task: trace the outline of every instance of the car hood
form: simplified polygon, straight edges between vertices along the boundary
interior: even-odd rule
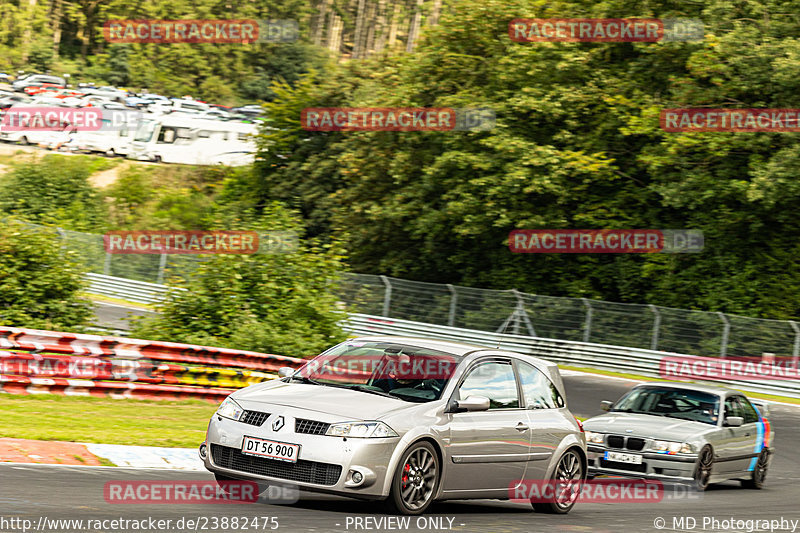
[[[685,441],[699,434],[716,429],[712,425],[694,421],[681,420],[662,416],[628,413],[608,413],[590,419],[584,422],[584,428],[589,431],[618,434],[628,436],[648,437],[660,440]]]
[[[256,385],[237,391],[231,397],[237,401],[248,402],[243,408],[252,408],[249,402],[291,407],[324,413],[341,417],[347,420],[374,420],[398,410],[419,405],[401,400],[381,396],[374,394],[334,387],[276,381]]]

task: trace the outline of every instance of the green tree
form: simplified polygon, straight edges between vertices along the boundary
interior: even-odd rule
[[[294,253],[267,254],[263,253],[242,256],[220,255],[209,257],[186,279],[174,279],[172,287],[185,289],[171,291],[168,300],[159,307],[159,316],[146,319],[134,327],[134,334],[141,337],[251,350],[303,357],[315,355],[327,347],[344,339],[345,335],[338,322],[345,317],[337,305],[336,288],[337,277],[343,266],[343,255],[334,245],[320,246],[303,242]],[[278,204],[272,204],[257,223],[242,223],[242,228],[264,231],[291,230],[300,232],[300,228],[293,216]]]
[[[95,171],[113,164],[106,160],[87,157],[68,157],[57,155],[48,155],[40,160],[23,163],[6,175],[0,178],[0,210],[22,217],[29,221],[59,225],[64,228],[81,231],[103,231],[107,220],[107,211],[100,194],[88,181],[88,177]]]
[[[63,249],[59,238],[54,228],[37,228],[11,218],[0,220],[0,325],[53,330],[77,331],[87,323],[92,314],[88,301],[79,298],[80,291],[84,288],[83,271],[76,253]]]

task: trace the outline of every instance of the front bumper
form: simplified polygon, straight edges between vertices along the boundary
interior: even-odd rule
[[[682,454],[670,455],[651,452],[629,452],[625,450],[618,450],[596,445],[587,446],[588,472],[590,476],[604,475],[621,476],[634,478],[655,479],[684,482],[692,482],[698,456],[694,454]],[[642,456],[642,465],[637,465],[613,462],[604,460],[605,451],[620,451]]]
[[[292,484],[302,489],[368,499],[380,499],[389,495],[383,493],[389,463],[401,437],[381,438],[348,438],[294,433],[294,420],[284,413],[287,419],[286,427],[276,433],[272,431],[270,425],[271,418],[261,426],[254,426],[214,415],[208,427],[205,457],[200,456],[208,470],[231,478],[283,485]],[[300,445],[297,464],[241,454],[244,435]],[[364,479],[356,485],[351,475],[358,471]]]

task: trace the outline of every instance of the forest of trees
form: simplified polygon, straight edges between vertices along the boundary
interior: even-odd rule
[[[183,0],[130,2],[118,0],[0,0],[0,70],[15,75],[18,71],[69,74],[73,82],[100,82],[175,95],[188,94],[215,102],[231,104],[246,101],[271,99],[270,85],[276,78],[294,82],[298,75],[331,59],[363,58],[385,51],[412,51],[423,26],[436,24],[442,9],[442,0],[251,0],[239,1]],[[105,21],[115,19],[232,19],[237,18],[298,20],[302,37],[297,43],[213,44],[110,44],[104,39],[102,28]]]

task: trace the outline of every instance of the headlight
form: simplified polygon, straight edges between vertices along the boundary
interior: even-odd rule
[[[604,434],[590,431],[585,431],[585,435],[586,437],[587,443],[592,443],[603,444],[604,440]]]
[[[675,453],[690,453],[693,451],[693,447],[687,443],[656,440],[654,440],[652,450],[662,453],[674,454]]]
[[[244,411],[239,404],[230,398],[226,398],[219,407],[216,414],[223,417],[238,421],[241,417]]]
[[[399,436],[389,426],[382,422],[372,421],[368,422],[349,422],[332,424],[325,435],[346,437],[365,438],[377,438],[394,437]]]

